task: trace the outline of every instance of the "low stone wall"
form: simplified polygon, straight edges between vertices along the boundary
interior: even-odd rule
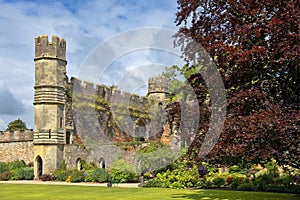
[[[0,162],[9,162],[17,160],[23,160],[26,164],[31,163],[34,161],[34,154],[33,135],[33,131],[31,130],[24,130],[26,131],[5,132],[0,131]]]
[[[17,160],[23,160],[26,164],[31,163],[33,163],[34,159],[34,148],[33,141],[25,141],[23,142],[11,142],[5,143],[1,142],[0,145],[0,162],[9,162]]]

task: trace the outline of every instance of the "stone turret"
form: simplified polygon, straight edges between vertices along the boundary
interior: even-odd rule
[[[52,41],[48,41],[48,36],[35,37],[35,76],[34,113],[34,152],[35,178],[38,179],[43,174],[48,174],[55,170],[60,165],[63,160],[63,156],[65,140],[65,106],[66,102],[65,97],[66,73],[66,43],[64,39],[60,39],[56,36],[52,36]]]
[[[169,92],[168,91],[168,78],[167,78],[159,76],[157,77],[149,78],[148,81],[148,98],[150,102],[156,102],[162,104],[164,104],[165,100],[168,96]]]

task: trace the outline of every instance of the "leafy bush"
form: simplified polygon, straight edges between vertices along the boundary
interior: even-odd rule
[[[6,162],[0,162],[0,173],[2,173],[6,171],[12,171],[10,170],[21,168],[26,167],[26,165],[24,161],[16,160],[17,161],[8,162],[4,163]]]
[[[244,191],[255,191],[256,189],[257,188],[253,185],[249,183],[243,183],[237,186],[237,190]]]
[[[160,185],[161,187],[170,188],[186,188],[195,187],[199,180],[199,176],[197,172],[197,167],[196,165],[187,167],[185,162],[177,162],[173,167],[173,168],[161,173],[158,173],[155,178],[150,181],[149,185],[151,184],[156,185]]]
[[[229,167],[229,173],[233,173],[240,172],[241,171],[240,166],[236,165],[232,165],[234,166]]]
[[[97,182],[101,183],[106,182],[109,180],[109,174],[105,171],[106,170],[102,168],[100,169],[91,169],[86,171],[85,173],[85,177],[84,181],[87,182]]]
[[[4,162],[0,162],[0,174],[5,172],[8,171],[9,171],[8,166],[8,164]]]
[[[71,173],[70,171],[62,170],[55,170],[52,175],[52,179],[58,181],[66,181],[68,177],[68,175],[69,177]]]
[[[221,186],[225,185],[225,179],[222,177],[217,177],[212,180],[213,184],[217,186],[217,187],[221,187]]]
[[[160,180],[158,179],[150,179],[146,181],[143,185],[143,187],[162,187],[162,184]]]
[[[85,172],[83,171],[75,171],[69,176],[70,178],[70,182],[74,183],[77,182],[83,182],[85,178]]]
[[[235,177],[230,175],[228,175],[225,180],[225,181],[227,185],[231,185]]]
[[[11,178],[11,172],[7,171],[0,174],[0,181],[4,181],[12,179]]]
[[[265,186],[274,184],[274,175],[272,174],[264,174],[260,176],[254,179],[253,179],[252,183],[257,186],[259,190],[264,190]]]
[[[233,177],[234,175],[234,177],[230,186],[232,189],[237,189],[238,186],[246,182],[247,178],[245,175],[237,174],[231,174]]]
[[[24,168],[19,168],[11,170],[11,178],[9,179],[14,180],[33,180],[34,176],[34,172],[32,168],[26,167],[22,167]]]
[[[138,174],[137,174],[135,169],[124,160],[122,159],[118,159],[113,162],[110,168],[110,171],[111,179],[120,183],[131,182],[137,182],[138,178]]]
[[[141,171],[142,173],[146,173],[153,170],[160,169],[172,163],[174,163],[173,162],[175,158],[171,148],[169,145],[166,145],[155,142],[150,142],[152,143],[148,143],[148,145],[141,149],[136,153],[135,158],[136,160],[140,161],[141,166],[140,164]]]

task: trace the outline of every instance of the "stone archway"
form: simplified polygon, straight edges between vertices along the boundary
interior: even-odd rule
[[[99,168],[101,168],[105,169],[106,165],[105,167],[105,162],[104,158],[101,157],[99,160]]]
[[[137,141],[146,141],[144,140],[148,139],[146,135],[146,128],[145,124],[146,124],[143,119],[138,118],[135,122],[134,128],[135,134]]]
[[[77,158],[76,162],[76,166],[77,170],[80,170],[78,171],[82,170],[82,159],[81,158]]]
[[[36,164],[36,179],[40,179],[40,178],[43,174],[43,162],[42,158],[38,155],[35,160]]]

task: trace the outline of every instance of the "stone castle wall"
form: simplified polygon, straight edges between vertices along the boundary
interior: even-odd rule
[[[113,89],[110,87],[102,84],[98,84],[94,85],[95,84],[85,81],[83,82],[79,79],[72,77],[71,82],[73,86],[73,91],[77,92],[76,93],[85,95],[84,98],[88,98],[88,96],[96,96],[108,102],[110,102],[116,100],[119,102],[125,102],[131,104],[142,106],[144,106],[148,103],[148,99],[144,96],[140,96],[136,94],[132,94],[128,92],[124,91],[120,91],[119,89]]]
[[[26,131],[5,132],[1,131],[0,134],[0,162],[8,162],[18,160],[23,160],[26,164],[31,163],[33,163],[34,159],[34,154],[33,135],[33,131],[31,130],[24,130]]]

